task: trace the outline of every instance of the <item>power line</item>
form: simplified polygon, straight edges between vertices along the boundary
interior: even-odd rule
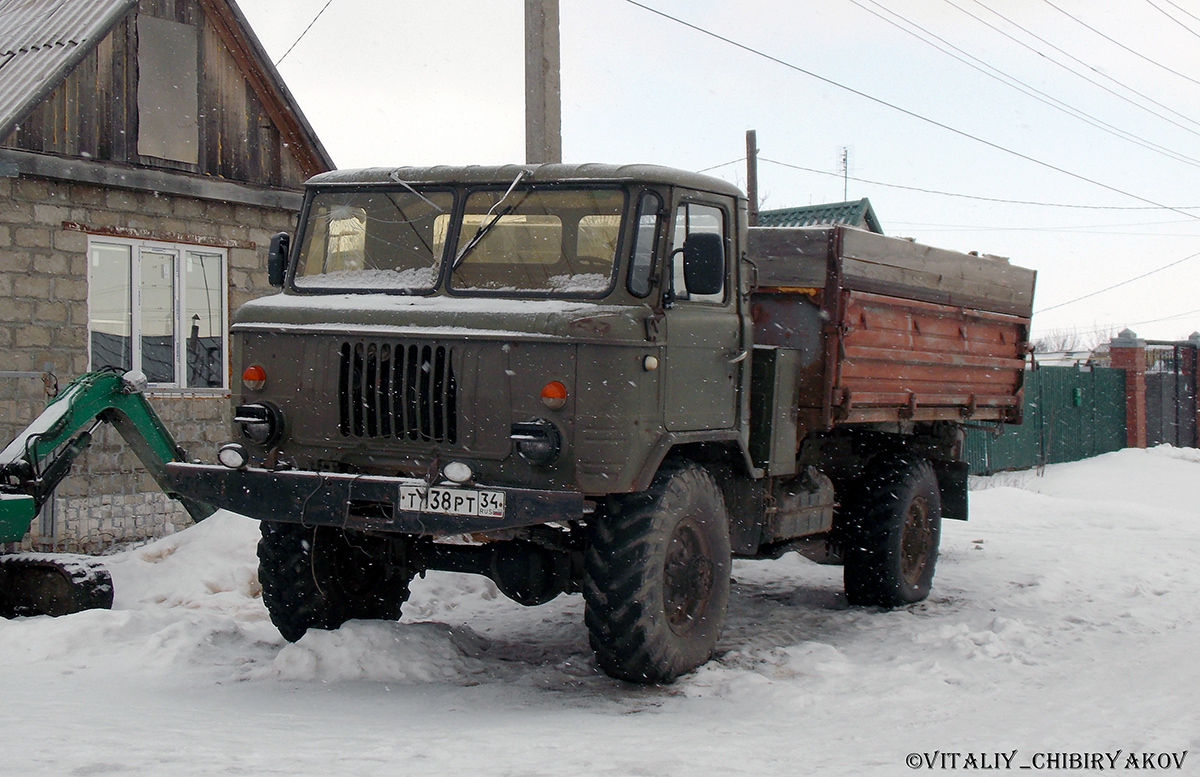
[[[1156,323],[1195,314],[1200,312],[1200,307],[1186,312],[1160,318],[1127,324],[1126,326],[1137,326],[1145,324]]]
[[[1098,295],[1116,289],[1158,273],[1200,256],[1200,251],[1168,264],[1134,277],[1067,301],[1035,311],[1035,315],[1057,309]]]
[[[1137,57],[1166,71],[1195,84],[1200,85],[1200,80],[1195,79],[1171,68],[1121,43],[1059,7],[1049,0],[1043,0],[1043,2],[1092,32]]]
[[[1188,11],[1171,0],[1163,0],[1168,4],[1175,8],[1186,15],[1199,22],[1200,22],[1200,17],[1197,16]]]
[[[1192,233],[1135,232],[1123,231],[1128,228],[1190,224],[1195,222],[1178,220],[1134,223],[1121,223],[1090,225],[1050,226],[996,226],[894,221],[889,220],[889,224],[919,228],[926,231],[951,232],[1039,232],[1065,234],[1097,234],[1118,237],[1147,236],[1185,238],[1195,240],[1200,234]]]
[[[975,70],[1052,108],[1121,139],[1181,162],[1200,167],[1200,161],[1131,133],[1101,119],[1021,80],[988,63],[904,16],[883,6],[875,0],[865,0],[920,32],[915,32],[865,6],[858,0],[847,0],[852,4],[946,55]],[[927,38],[932,38],[957,53],[953,53]]]
[[[1009,200],[964,195],[893,184],[888,184],[850,176],[851,180],[879,185],[956,197],[1006,203],[1069,208],[1138,210],[1148,208],[1113,206],[1089,206]],[[1200,256],[1200,251],[1142,274],[1064,302],[1034,312],[1040,314],[1088,299],[1156,274]],[[760,156],[758,160],[789,168],[826,175],[840,177],[840,174],[785,163]],[[1042,231],[1046,228],[988,227],[980,227],[979,229],[993,231],[1014,230]],[[1130,324],[1132,326],[1149,323],[1154,323],[1200,312],[1200,309],[1173,316]],[[743,162],[746,158],[742,157],[697,171],[704,172]],[[1072,231],[1072,228],[1063,228],[1044,231]],[[1165,224],[1178,223],[1192,223],[1190,221],[1161,222]],[[1130,226],[1141,226],[1139,223]]]
[[[627,3],[767,60],[918,120],[1010,155],[1090,184],[1157,207],[1179,213],[1189,218],[1200,220],[1198,216],[1101,182],[972,134],[828,78],[699,26],[683,20],[634,0],[625,0]]]
[[[1151,0],[1146,0],[1146,2],[1158,11],[1164,16],[1194,36],[1200,37],[1200,34],[1167,12]]]
[[[953,0],[942,0],[956,9],[1003,36],[1049,62],[1138,109],[1169,123],[1192,134],[1200,136],[1199,132],[1141,104],[1112,89],[1083,73],[1078,72],[1025,42],[956,4]],[[995,10],[985,5],[979,0],[970,0],[980,7],[1072,61],[1121,88],[1156,106],[1192,124],[1200,126],[1199,122],[1155,99],[1114,78]]]
[[[899,184],[889,183],[849,175],[850,180],[873,185],[935,195],[997,203],[1074,209],[1132,211],[1145,210],[1160,210],[1165,209],[1176,212],[1192,209],[1200,209],[1200,205],[1196,206],[1109,206],[1073,204],[1000,198],[966,194]],[[759,161],[807,172],[842,178],[842,174],[787,163],[760,156]],[[706,169],[710,170],[743,161],[744,158]]]
[[[277,68],[281,63],[296,46],[305,36],[325,11],[331,4],[334,0],[328,0],[325,4],[299,36],[284,53],[274,64]]]
[[[695,171],[698,173],[704,173],[724,167],[744,162],[746,158],[744,156],[737,159],[731,160],[727,162],[708,167]]]
[[[1085,335],[1109,333],[1120,328],[1129,328],[1181,318],[1200,313],[1200,308],[1195,309],[1171,315],[1148,320],[1130,322],[1086,329],[1078,327],[1054,328],[1051,332],[1063,331],[1073,335]]]

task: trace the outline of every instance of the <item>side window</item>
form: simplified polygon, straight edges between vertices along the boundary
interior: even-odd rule
[[[658,214],[662,208],[662,200],[656,193],[648,192],[643,195],[639,204],[633,253],[630,264],[627,281],[627,289],[637,297],[645,297],[650,293],[652,286],[652,275],[656,258],[655,253],[658,234]]]
[[[722,302],[725,297],[725,289],[710,295],[689,294],[684,279],[682,251],[675,253],[676,249],[681,249],[688,235],[696,233],[711,233],[725,236],[725,215],[722,209],[712,206],[686,202],[680,204],[676,212],[674,237],[672,248],[673,255],[672,284],[676,301],[707,302]]]

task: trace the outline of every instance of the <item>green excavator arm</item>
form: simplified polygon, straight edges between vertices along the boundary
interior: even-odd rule
[[[41,414],[0,452],[0,542],[16,542],[23,538],[36,514],[69,472],[72,464],[90,444],[94,430],[102,423],[113,425],[156,482],[165,489],[166,463],[184,460],[184,453],[144,396],[145,379],[138,373],[101,372],[84,373],[74,380],[50,402]],[[196,522],[214,513],[214,508],[184,498],[181,503]]]
[[[165,492],[166,463],[184,460],[184,454],[143,394],[146,385],[144,374],[104,371],[81,374],[48,404],[45,410],[0,452],[0,544],[22,541],[36,515],[71,469],[72,465],[91,443],[96,428],[106,423],[114,427]],[[111,578],[99,563],[87,557],[56,554],[14,554],[0,557],[0,614],[63,614],[84,609],[112,606]],[[192,500],[179,499],[195,522],[213,514],[214,508]]]

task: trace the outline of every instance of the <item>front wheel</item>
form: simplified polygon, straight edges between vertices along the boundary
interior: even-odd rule
[[[589,546],[585,559],[585,619],[599,667],[614,678],[641,683],[668,683],[706,662],[712,656],[724,622],[729,597],[731,557],[726,509],[720,488],[704,469],[692,464],[665,465],[645,494],[611,500],[603,515],[596,515],[589,528]]]
[[[406,570],[389,563],[389,539],[330,527],[317,527],[262,521],[262,537],[258,545],[259,575],[264,601],[273,622],[287,641],[296,642],[311,628],[334,630],[350,619],[399,620],[402,604],[408,599],[411,574]]]
[[[930,592],[937,559],[941,524],[941,504],[938,483],[931,464],[923,459],[897,457],[882,462],[867,476],[861,495],[851,512],[844,555],[844,583],[847,596],[852,604],[897,607],[925,600]]]

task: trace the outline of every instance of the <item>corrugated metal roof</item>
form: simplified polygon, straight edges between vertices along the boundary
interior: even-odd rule
[[[758,225],[765,227],[796,227],[830,225],[845,225],[883,234],[882,228],[867,198],[855,201],[820,204],[800,207],[760,211]]]
[[[0,0],[0,138],[7,137],[18,122],[56,87],[63,76],[70,71],[113,26],[137,5],[137,0]]]

